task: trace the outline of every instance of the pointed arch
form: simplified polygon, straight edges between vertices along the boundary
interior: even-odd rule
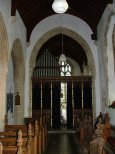
[[[2,69],[3,72],[6,71],[7,71],[8,56],[8,49],[9,47],[8,42],[8,38],[6,29],[3,17],[0,11],[0,31],[1,35],[0,40],[0,63],[2,64],[2,68],[1,67],[0,69]]]
[[[34,48],[30,57],[29,66],[29,97],[30,103],[29,101],[30,107],[29,105],[31,111],[31,104],[32,104],[31,100],[31,96],[32,88],[31,79],[34,67],[35,67],[36,58],[39,51],[42,46],[47,40],[56,35],[60,33],[60,27],[56,28],[55,28],[51,30],[46,33],[39,39],[34,47]],[[79,35],[73,31],[66,28],[64,28],[63,31],[64,34],[72,38],[82,46],[87,56],[88,60],[88,65],[91,71],[92,76],[93,80],[93,88],[95,84],[96,73],[96,70],[95,61],[93,57],[93,54],[87,42]],[[94,104],[93,109],[95,110],[95,104],[93,103]],[[94,112],[94,118],[95,116],[95,111]],[[94,100],[92,101],[95,101],[95,97]]]
[[[81,45],[86,53],[88,59],[88,63],[91,68],[90,68],[92,72],[93,77],[95,78],[95,66],[93,56],[89,46],[86,42],[81,36],[77,34],[73,31],[70,30],[66,28],[64,28],[63,31],[64,34],[72,38]],[[58,34],[60,34],[60,27],[56,28],[55,28],[49,31],[42,36],[41,39],[39,39],[35,46],[34,47],[34,48],[30,57],[30,60],[29,67],[31,71],[30,72],[30,76],[33,74],[31,74],[33,71],[33,67],[34,69],[36,59],[38,52],[44,43],[49,39],[54,36]]]
[[[22,42],[18,39],[16,39],[13,44],[13,46],[11,54],[13,66],[13,71],[14,87],[14,93],[16,97],[17,92],[19,93],[20,97],[20,104],[19,106],[15,105],[14,111],[15,119],[14,118],[15,124],[23,124],[24,114],[24,87],[25,77],[25,73],[24,60],[23,51],[21,43]],[[21,116],[18,116],[19,115]]]
[[[14,76],[14,80],[24,80],[25,76],[23,75],[25,74],[24,71],[25,73],[24,62],[23,49],[22,48],[21,41],[18,39],[16,39],[13,44],[12,52],[11,53],[13,64]]]

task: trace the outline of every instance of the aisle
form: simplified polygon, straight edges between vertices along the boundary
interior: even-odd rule
[[[48,136],[48,144],[46,150],[47,151],[43,153],[46,154],[80,154],[79,151],[79,147],[80,147],[78,142],[77,139],[77,138],[74,133],[62,133],[56,132],[58,133],[54,132],[56,133],[50,133]]]

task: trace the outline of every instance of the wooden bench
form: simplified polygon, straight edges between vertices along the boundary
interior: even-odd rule
[[[33,117],[35,118],[27,118],[25,119],[26,123],[30,123],[34,124],[36,122],[34,121],[38,121],[39,125],[38,123],[38,132],[40,137],[41,135],[41,141],[40,139],[41,143],[42,148],[41,146],[42,151],[44,151],[47,144],[48,133],[47,126],[48,128],[47,124],[48,125],[47,119],[48,121],[48,117],[47,117],[49,114],[42,115],[42,118],[41,115],[40,113],[42,113],[37,110],[35,113],[37,113],[34,115],[37,115]],[[47,113],[49,113],[49,109],[48,111],[44,111]],[[36,119],[38,120],[34,120],[35,119]]]
[[[24,132],[22,132],[23,140],[23,145],[24,147],[27,146],[27,149],[29,154],[37,154],[37,135],[35,132],[34,134],[32,133],[31,124],[28,125],[28,129],[26,132],[25,129],[24,130],[23,128]],[[14,126],[16,130],[16,131],[15,132],[13,128],[13,131],[9,130],[11,131],[1,132],[0,133],[0,140],[2,143],[4,148],[4,146],[6,146],[13,145],[11,146],[16,146],[17,133],[18,129],[18,128],[16,129],[16,125]]]
[[[104,119],[103,117],[102,121],[99,121],[96,126],[95,132],[91,141],[89,145],[89,148],[90,154],[93,154],[91,153],[95,154],[99,153],[100,154],[114,154],[115,152],[113,139],[112,141],[111,138],[112,140],[111,135],[111,126],[109,122],[110,118],[109,119],[109,115],[110,114],[106,113]],[[113,142],[113,146],[112,144]]]
[[[29,143],[27,143],[27,140],[23,139],[22,138],[22,132],[20,129],[18,132],[18,136],[16,137],[10,137],[8,138],[7,136],[7,138],[3,136],[0,138],[0,144],[1,142],[0,147],[0,152],[1,152],[0,154],[30,154],[28,150],[30,149],[28,149],[29,147]]]
[[[34,139],[34,143],[37,147],[37,149],[35,148],[33,149],[36,149],[37,153],[40,153],[45,150],[45,149],[47,142],[47,129],[46,125],[42,125],[42,118],[39,126],[37,120],[35,121],[35,125],[33,125],[31,126],[32,132],[32,136]],[[11,134],[11,136],[15,135],[18,129],[20,128],[22,130],[22,134],[23,138],[25,136],[27,136],[27,132],[28,128],[26,125],[5,125],[5,135],[9,136],[7,135],[9,135],[8,132],[12,133]],[[0,134],[1,136],[1,132]]]
[[[24,127],[20,127],[23,128],[22,137],[23,135],[23,140],[27,142],[26,144],[28,145],[28,149],[30,150],[27,150],[31,152],[29,153],[36,154],[37,154],[37,134],[32,132],[32,128],[30,123],[28,126],[28,130],[26,132],[26,127],[27,129],[26,125],[24,129]],[[16,129],[16,125],[14,126],[15,130],[14,128],[12,132],[11,130],[2,134],[4,134],[4,135],[9,137],[10,138],[11,138],[13,134],[13,136],[17,134],[16,133],[19,127],[17,128]],[[13,126],[12,127],[13,129]]]

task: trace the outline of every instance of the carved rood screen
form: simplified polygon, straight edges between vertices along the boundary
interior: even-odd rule
[[[53,126],[55,128],[59,128],[60,126],[60,115],[61,109],[60,105],[61,97],[61,91],[60,87],[61,83],[64,83],[68,85],[66,90],[67,94],[67,98],[65,102],[67,105],[67,124],[70,124],[66,126],[71,129],[75,124],[76,119],[77,115],[81,115],[79,113],[79,110],[81,114],[85,110],[87,109],[92,110],[92,77],[90,76],[72,76],[72,70],[69,66],[69,62],[65,63],[63,64],[65,65],[61,65],[56,57],[53,57],[50,52],[46,51],[41,55],[41,56],[37,57],[36,64],[33,72],[32,81],[32,113],[34,118],[37,115],[39,118],[38,113],[44,115],[42,114],[48,113],[48,117],[47,121],[49,126]],[[70,110],[71,112],[71,117],[70,114]],[[89,116],[89,111],[88,114]]]

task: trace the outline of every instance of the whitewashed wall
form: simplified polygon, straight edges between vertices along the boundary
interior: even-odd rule
[[[19,38],[21,40],[23,51],[26,52],[26,28],[17,10],[16,13],[16,18],[12,18],[11,15],[11,0],[0,0],[0,11],[2,14],[5,24],[7,32],[9,44],[9,54],[12,48],[12,45],[15,39]]]
[[[107,46],[108,62],[108,67],[107,65],[108,69],[108,86],[109,100],[108,105],[109,105],[111,104],[114,99],[115,101],[115,71],[114,64],[113,49],[113,41],[112,39],[113,31],[115,24],[115,15],[112,15],[111,19],[110,17],[110,23],[107,35]],[[115,39],[115,36],[114,37]]]
[[[13,43],[17,38],[20,39],[22,45],[24,57],[25,60],[26,56],[25,58],[26,54],[26,29],[24,24],[18,12],[16,10],[16,15],[15,17],[11,17],[11,0],[0,0],[0,11],[3,17],[6,28],[7,33],[8,37],[9,49],[8,54],[9,52],[8,56],[9,54],[8,60],[9,58],[8,67],[8,71],[6,85],[6,93],[10,91],[10,90],[12,86],[12,92],[11,90],[12,94],[14,92],[14,88],[13,73],[13,69],[11,57],[11,53],[13,45]],[[9,119],[10,122],[13,123],[13,119],[12,115],[9,115],[10,118]]]
[[[13,69],[12,64],[13,66],[12,62],[12,59],[9,60],[8,71],[6,85],[7,85],[6,89],[7,87],[6,92],[7,93],[11,92],[9,91],[14,92],[14,88],[13,77]]]
[[[11,60],[10,59],[11,57],[10,56],[11,50],[12,52],[13,43],[15,40],[15,39],[19,38],[21,42],[24,54],[24,58],[25,60],[26,52],[26,29],[22,20],[18,12],[16,10],[16,17],[14,21],[12,21],[11,12],[11,0],[0,0],[0,12],[2,13],[6,28],[8,37],[9,44],[9,65],[12,65],[12,63],[10,63]],[[8,83],[7,86],[7,91],[9,90],[12,85],[13,88],[13,82],[12,80],[11,82],[11,77],[10,76],[7,82]],[[10,66],[10,67],[11,68],[13,66]],[[10,71],[9,69],[8,71]],[[13,77],[12,79],[13,81]]]
[[[113,41],[112,38],[114,26],[115,26],[115,15],[113,14],[110,19],[110,23],[107,35],[107,46],[108,62],[108,66],[107,64],[108,70],[108,98],[109,96],[108,101],[108,105],[110,105],[113,101],[114,99],[115,101],[115,71],[114,64],[113,49],[113,43],[112,45]],[[110,117],[110,123],[113,125],[115,125],[115,117],[114,119],[115,115],[115,109],[108,108],[107,111],[108,113],[109,111]]]
[[[110,6],[111,6],[113,5],[108,5],[105,10],[103,15],[99,23],[98,28],[98,40],[97,45],[98,43],[98,48],[97,52],[98,51],[99,62],[100,66],[99,64],[100,80],[100,92],[101,96],[100,100],[101,100],[100,108],[103,113],[106,112],[106,109],[108,105],[108,100],[109,102],[108,97],[109,99],[108,92],[108,81],[109,71],[110,71],[107,65],[108,59],[108,54],[107,47],[108,49],[107,37],[107,33],[109,26],[110,19],[111,13],[112,11]]]
[[[6,85],[7,85],[6,89],[7,87],[6,92],[6,102],[7,100],[7,93],[13,93],[13,97],[14,95],[14,88],[13,75],[13,69],[12,64],[13,66],[12,61],[12,59],[9,60],[8,71]],[[8,114],[8,124],[14,124],[14,111],[12,114],[11,111],[9,111]],[[13,111],[14,109],[14,96],[13,98]]]

